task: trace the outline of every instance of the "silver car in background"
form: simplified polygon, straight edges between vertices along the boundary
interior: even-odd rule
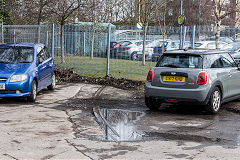
[[[143,40],[125,40],[123,41],[119,41],[120,46],[118,50],[117,55],[118,58],[127,59],[131,60],[135,58],[132,57],[136,57],[137,53],[140,49],[140,48],[143,44]],[[146,45],[152,41],[146,40]]]
[[[149,71],[145,87],[145,105],[151,110],[155,110],[159,108],[162,103],[178,103],[176,104],[184,103],[196,105],[204,105],[209,113],[214,114],[218,112],[222,103],[235,99],[240,97],[240,70],[238,65],[227,51],[211,50],[177,50],[167,52],[162,55],[154,68]]]

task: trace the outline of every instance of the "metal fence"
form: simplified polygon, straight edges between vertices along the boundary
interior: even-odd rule
[[[112,42],[117,42],[128,41],[141,43],[143,39],[143,32],[134,26],[120,26],[110,25],[106,23],[86,23],[78,23],[66,25],[64,27],[64,41],[65,63],[62,63],[61,58],[61,31],[60,26],[54,25],[1,25],[1,43],[19,43],[23,42],[28,43],[42,43],[47,45],[51,50],[55,60],[55,65],[66,68],[71,68],[76,72],[83,76],[96,77],[111,76],[117,78],[123,78],[137,80],[145,80],[148,70],[153,67],[156,63],[151,61],[151,58],[147,60],[145,65],[142,65],[141,59],[134,59],[134,61],[130,55],[129,57],[115,56],[121,54],[119,51],[111,47]],[[183,28],[183,41],[189,42],[192,46],[195,42],[215,35],[214,26],[189,26]],[[161,41],[163,38],[163,27],[157,26],[149,26],[147,32],[147,40],[149,44],[152,41]],[[175,27],[167,26],[166,30],[165,39],[170,40],[175,40],[179,41],[180,37],[180,27]],[[221,31],[221,36],[229,37],[233,40],[237,41],[239,37],[239,29],[235,28],[234,29],[226,28]],[[140,44],[137,49],[132,51],[140,54],[142,49]],[[108,57],[108,48],[110,49],[109,58]]]

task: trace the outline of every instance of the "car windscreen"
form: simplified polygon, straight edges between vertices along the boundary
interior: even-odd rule
[[[156,65],[156,67],[162,67],[179,68],[202,68],[202,57],[198,55],[187,55],[171,54],[169,55],[165,54],[164,56],[163,54]]]
[[[33,62],[34,56],[34,48],[32,47],[20,47],[12,46],[9,46],[5,47],[0,47],[0,63],[29,63]]]

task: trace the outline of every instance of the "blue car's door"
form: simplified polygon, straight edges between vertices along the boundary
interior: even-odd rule
[[[52,58],[51,58],[49,53],[46,47],[42,47],[38,54],[37,55],[38,72],[38,90],[40,90],[45,87],[46,87],[51,84],[52,70],[51,66],[52,60]]]

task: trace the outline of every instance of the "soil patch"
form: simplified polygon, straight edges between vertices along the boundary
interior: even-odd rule
[[[142,89],[144,86],[145,82],[143,81],[137,81],[125,79],[124,78],[118,79],[111,77],[91,78],[93,77],[83,77],[79,75],[72,69],[56,67],[56,75],[57,83],[61,83],[65,82],[70,83],[85,83],[102,85],[111,86],[118,88],[125,89]]]

